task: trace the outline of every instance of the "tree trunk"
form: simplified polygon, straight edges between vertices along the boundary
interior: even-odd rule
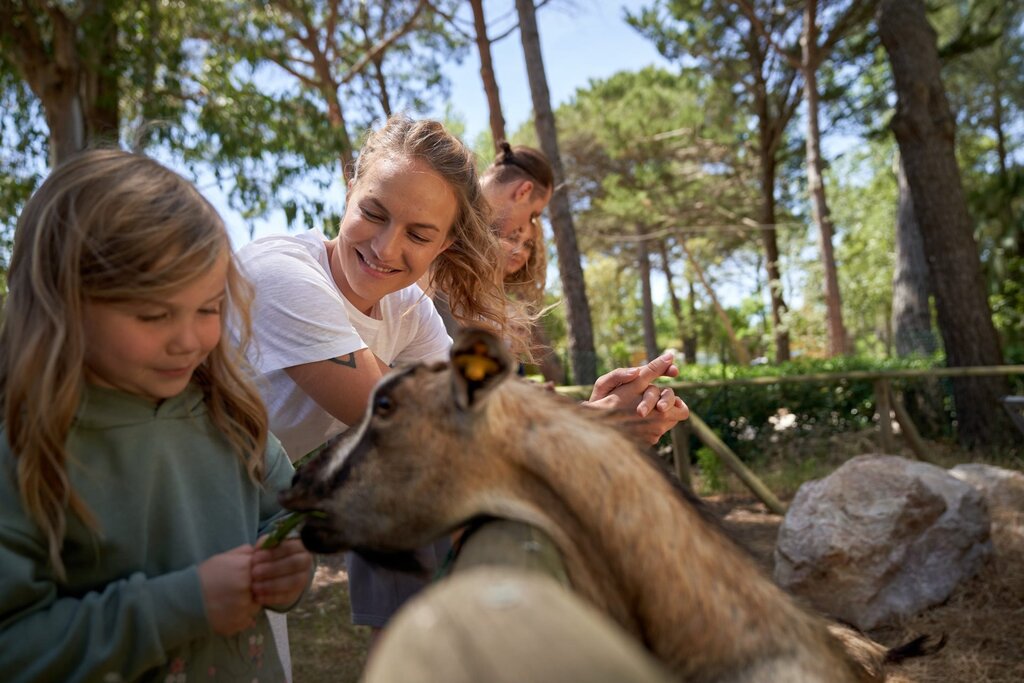
[[[86,67],[83,73],[86,131],[89,144],[101,143],[116,144],[119,138],[120,114],[119,110],[120,92],[116,63],[118,47],[118,29],[110,3],[98,3],[96,14],[91,14],[83,23],[82,29],[88,40],[83,46],[83,61]]]
[[[492,141],[495,146],[501,141],[506,139],[505,122],[500,101],[498,86],[494,73],[491,52],[491,42],[487,35],[487,28],[482,4],[482,0],[469,0],[473,12],[476,42],[480,60],[480,73],[489,108],[489,120],[492,137]]]
[[[695,287],[692,278],[688,278],[688,307],[690,326],[689,334],[684,338],[683,343],[684,363],[689,364],[695,364],[697,361],[698,339],[697,328],[697,316]]]
[[[778,364],[789,361],[791,357],[789,335],[785,320],[788,309],[783,296],[778,244],[775,226],[775,201],[774,197],[776,164],[774,152],[765,151],[763,143],[760,161],[762,194],[761,213],[760,223],[762,227],[760,233],[765,255],[765,267],[767,272],[772,314],[773,333],[775,344],[775,359]]]
[[[555,124],[541,51],[540,42],[532,0],[515,0],[520,22],[520,32],[535,115],[535,126],[542,150],[552,165],[556,190],[550,203],[550,212],[566,306],[569,346],[574,383],[584,385],[593,383],[598,375],[590,311],[587,299],[579,251],[567,194],[563,184],[564,174],[559,152]]]
[[[765,74],[767,67],[765,53],[757,49],[748,49],[747,59],[754,82],[751,91],[758,132],[757,147],[761,189],[762,193],[759,219],[761,240],[765,253],[765,262],[771,303],[776,362],[781,363],[791,360],[790,340],[786,321],[788,308],[784,300],[776,228],[775,194],[778,151],[786,128],[795,108],[795,98],[790,102],[785,94],[777,112],[773,115]],[[758,31],[754,22],[750,22],[748,44],[755,47],[759,42]]]
[[[724,308],[719,301],[713,289],[686,244],[684,239],[680,241],[681,245],[691,266],[707,292],[713,307],[725,331],[733,351],[736,362],[741,365],[746,366],[750,363],[749,353],[743,344],[739,341],[734,328]],[[722,358],[723,364],[726,359]]]
[[[648,245],[642,230],[638,230],[637,254],[640,273],[642,305],[642,322],[644,337],[645,352],[648,359],[654,359],[660,354],[657,342],[652,293],[650,259]]]
[[[817,0],[807,0],[805,5],[803,33],[801,39],[805,102],[807,109],[807,131],[806,146],[808,183],[813,218],[819,229],[819,244],[825,279],[825,301],[827,314],[828,356],[833,357],[847,354],[849,346],[842,314],[841,299],[832,241],[834,231],[826,198],[823,176],[823,166],[820,148],[819,104],[816,74],[819,61],[817,38]]]
[[[899,194],[896,221],[895,265],[893,279],[893,310],[892,317],[896,354],[901,357],[917,354],[931,355],[937,348],[931,321],[929,273],[920,232],[914,213],[913,203],[902,160],[900,159],[897,175]]]
[[[658,243],[660,254],[662,258],[662,265],[666,280],[671,309],[676,322],[679,338],[680,349],[684,347],[686,336],[686,326],[680,301],[674,288],[674,284],[667,244],[665,239],[661,239]],[[688,362],[684,357],[684,363]]]
[[[955,154],[955,125],[941,80],[935,33],[927,19],[924,4],[919,0],[882,0],[878,14],[879,34],[890,61],[897,94],[897,109],[891,124],[904,163],[934,290],[939,324],[949,366],[997,365],[1003,361],[988,302],[971,219],[968,213]],[[1010,387],[1004,377],[957,378],[953,383],[959,437],[964,446],[973,447],[1011,442],[1012,428],[999,400]]]
[[[5,5],[2,15],[5,25],[2,30],[13,51],[12,61],[42,105],[49,133],[49,160],[51,168],[84,148],[87,143],[88,128],[85,117],[87,108],[83,103],[83,70],[87,67],[82,62],[77,36],[79,27],[57,6],[47,7],[44,16],[40,10],[27,9],[23,2],[17,6]],[[17,30],[10,29],[16,22],[19,26]]]
[[[931,290],[928,267],[904,167],[900,157],[897,173],[899,195],[896,222],[895,264],[893,280],[892,323],[895,348],[897,356],[903,357],[915,354],[933,354],[938,346],[933,329],[930,301]],[[938,433],[945,418],[943,406],[943,391],[938,379],[932,378],[909,384],[904,391],[902,399],[915,424],[930,433]]]
[[[328,121],[340,141],[339,160],[343,182],[347,184],[352,179],[355,169],[354,156],[352,146],[340,101],[337,95],[337,87],[333,92],[329,89],[335,85],[332,83],[322,84],[322,91],[328,106]]]

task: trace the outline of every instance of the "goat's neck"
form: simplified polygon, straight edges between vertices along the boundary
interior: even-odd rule
[[[715,633],[705,625],[729,620],[737,624],[736,632],[754,634],[765,629],[745,628],[742,622],[759,619],[760,607],[779,601],[778,591],[767,581],[748,578],[758,571],[684,499],[628,439],[615,430],[577,416],[579,429],[567,429],[564,421],[549,430],[538,423],[523,431],[515,447],[521,471],[517,478],[517,495],[528,501],[541,518],[538,523],[558,545],[575,589],[603,608],[656,652],[671,659],[685,658],[687,651],[708,646]],[[712,647],[727,650],[736,644],[715,643]]]

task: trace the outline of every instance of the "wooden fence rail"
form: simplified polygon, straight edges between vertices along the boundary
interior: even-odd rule
[[[522,683],[560,683],[580,680],[595,683],[669,683],[674,679],[631,635],[572,591],[559,550],[545,533],[525,523],[495,518],[480,525],[465,539],[448,575],[412,599],[393,619],[364,673],[363,683],[432,683],[439,680],[448,683]]]
[[[892,393],[891,382],[896,379],[911,379],[949,377],[956,378],[1001,375],[1024,375],[1024,365],[1002,365],[940,368],[916,368],[870,371],[853,371],[699,381],[667,381],[658,384],[671,388],[685,399],[686,390],[708,388],[793,383],[855,381],[869,381],[873,383],[880,434],[879,450],[884,453],[897,453],[892,422],[893,416],[897,422],[909,448],[920,461],[931,462],[928,450],[900,398]],[[748,488],[768,509],[777,514],[785,514],[785,506],[700,417],[691,411],[690,424],[682,423],[672,430],[673,454],[676,474],[684,485],[691,486],[689,462],[689,436],[692,431]],[[1016,424],[1024,431],[1024,397],[1009,396],[1003,398],[1003,403]],[[559,393],[582,399],[590,395],[592,386],[564,386],[556,389]]]

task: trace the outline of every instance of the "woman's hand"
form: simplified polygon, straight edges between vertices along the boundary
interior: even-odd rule
[[[651,383],[660,376],[675,377],[680,373],[673,362],[673,353],[667,352],[644,365],[632,368],[619,368],[605,374],[596,381],[589,401],[583,403],[588,406],[621,411],[634,411],[637,416],[647,419],[635,423],[635,428],[646,443],[655,444],[665,432],[689,416],[688,406],[670,389],[656,386]]]

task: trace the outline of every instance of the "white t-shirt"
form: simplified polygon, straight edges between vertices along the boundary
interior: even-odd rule
[[[261,376],[257,384],[270,416],[270,428],[294,462],[349,427],[315,403],[283,370],[289,367],[343,356],[367,348],[388,366],[446,359],[452,342],[431,300],[415,284],[382,298],[378,307],[380,319],[371,318],[358,311],[342,294],[331,275],[324,235],[317,228],[301,234],[260,238],[239,249],[237,256],[242,271],[256,289],[252,310],[253,339],[248,352],[249,360]]]

